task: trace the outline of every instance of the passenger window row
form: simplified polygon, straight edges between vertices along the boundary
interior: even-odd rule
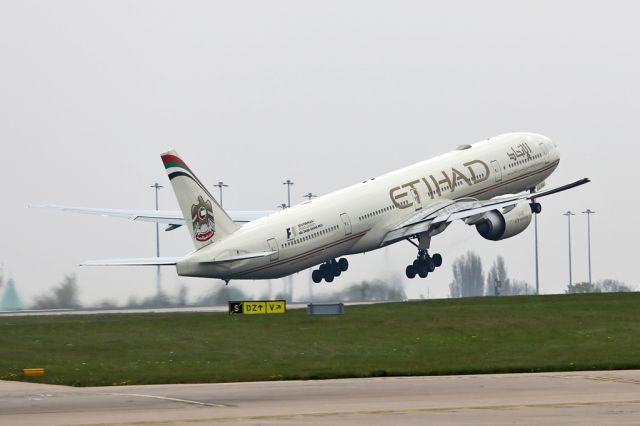
[[[332,226],[315,232],[311,234],[296,238],[281,245],[281,248],[290,247],[315,238],[322,236],[339,229],[339,225],[334,225]]]
[[[378,215],[392,210],[395,208],[392,204],[383,208],[367,213],[366,214],[359,217],[358,219],[361,221]],[[399,204],[404,205],[405,205],[409,202],[405,201],[404,201]]]

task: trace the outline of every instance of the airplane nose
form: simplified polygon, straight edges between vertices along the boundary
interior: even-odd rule
[[[560,152],[558,146],[549,138],[547,138],[547,142],[550,149],[550,153],[552,154],[553,158],[553,160],[559,160],[560,158]]]

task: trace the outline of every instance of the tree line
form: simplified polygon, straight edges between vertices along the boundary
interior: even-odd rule
[[[59,284],[50,289],[48,293],[35,298],[34,302],[29,308],[34,309],[105,309],[128,308],[169,308],[173,307],[222,305],[234,300],[263,300],[272,298],[267,294],[257,295],[251,295],[234,286],[216,286],[209,291],[192,302],[188,301],[188,291],[185,285],[180,286],[176,294],[172,295],[162,292],[143,298],[132,297],[123,305],[111,300],[104,300],[94,305],[88,306],[81,303],[79,297],[79,289],[75,275],[71,274],[65,276]],[[378,280],[364,281],[342,288],[337,288],[335,292],[314,297],[314,302],[339,301],[349,302],[370,301],[396,301],[407,300],[400,278],[396,277],[388,281]],[[287,299],[285,293],[275,295],[274,299]]]
[[[526,281],[509,278],[503,256],[498,256],[485,277],[480,256],[469,250],[465,255],[460,256],[452,264],[453,279],[449,286],[451,297],[471,297],[489,295],[517,295],[532,294],[536,291]],[[619,281],[611,279],[605,279],[594,283],[585,283],[569,284],[565,290],[565,294],[582,293],[628,292],[634,289]]]

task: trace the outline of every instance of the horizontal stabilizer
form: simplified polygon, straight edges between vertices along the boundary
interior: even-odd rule
[[[264,252],[257,252],[245,253],[232,256],[225,256],[216,258],[209,262],[204,263],[218,263],[235,261],[251,259],[269,256],[277,253],[277,251],[266,251]]]
[[[152,266],[175,265],[182,258],[178,257],[152,257],[150,258],[140,258],[118,259],[94,260],[89,260],[81,263],[80,266]]]

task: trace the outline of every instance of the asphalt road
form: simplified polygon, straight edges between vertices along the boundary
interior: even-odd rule
[[[640,370],[592,372],[385,378],[275,382],[76,388],[15,382],[0,382],[0,425],[191,425],[220,423],[240,425],[377,425],[400,424],[404,425],[441,424],[453,425],[552,424],[574,425],[595,424],[640,424]]]

